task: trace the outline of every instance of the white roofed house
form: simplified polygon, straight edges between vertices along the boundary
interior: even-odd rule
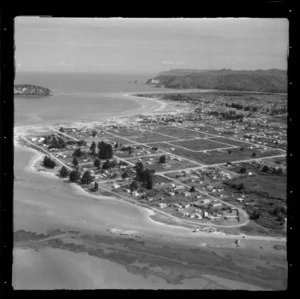
[[[165,203],[158,203],[158,205],[160,208],[164,208],[168,205]]]

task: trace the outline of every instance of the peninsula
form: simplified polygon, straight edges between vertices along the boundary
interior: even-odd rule
[[[19,95],[24,96],[47,96],[51,95],[51,90],[47,88],[39,86],[37,86],[29,84],[18,84],[14,86],[14,95],[17,96]]]
[[[233,70],[229,69],[213,70],[178,69],[174,69],[159,74],[154,78],[148,80],[146,84],[152,84],[156,87],[160,87],[180,89],[206,89],[229,90],[264,92],[268,92],[283,93],[287,91],[287,71],[275,69],[250,71],[248,70]]]

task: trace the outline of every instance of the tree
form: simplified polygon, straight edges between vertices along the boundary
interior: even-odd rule
[[[228,153],[229,154],[233,153],[232,152],[229,148]]]
[[[252,157],[256,157],[256,152],[253,152],[252,155]]]
[[[140,177],[140,174],[144,168],[144,166],[142,162],[138,161],[134,167],[136,171],[137,175],[137,177]]]
[[[99,154],[98,152],[98,154],[100,159],[111,159],[113,156],[113,149],[111,144],[106,143],[103,141],[102,141],[98,143]]]
[[[73,155],[75,157],[81,157],[83,155],[83,151],[82,153],[81,148],[78,148],[74,150]]]
[[[96,145],[95,141],[93,141],[90,147],[90,152],[94,155],[96,151]]]
[[[129,176],[127,171],[124,171],[122,174],[122,178],[123,180]]]
[[[68,169],[64,166],[62,166],[62,168],[60,170],[60,175],[62,178],[66,178],[69,174],[69,173]]]
[[[163,164],[166,163],[166,157],[167,156],[164,155],[160,156],[159,161],[159,163]]]
[[[92,135],[94,138],[97,134],[97,131],[95,130],[92,131]]]
[[[238,190],[242,190],[246,188],[245,187],[243,183],[240,183],[237,187]]]
[[[151,174],[150,176],[148,176],[146,183],[146,188],[150,190],[153,188],[153,178]]]
[[[130,185],[130,190],[133,191],[138,189],[138,185],[136,180],[133,180],[131,184]]]
[[[83,184],[87,184],[88,185],[92,182],[94,178],[91,176],[90,171],[85,171],[81,179],[81,183]]]
[[[69,178],[71,182],[75,182],[75,183],[79,181],[80,177],[80,173],[77,169],[72,171],[71,171],[69,175]]]
[[[119,143],[117,141],[114,147],[115,149],[119,147]]]
[[[98,187],[98,183],[96,181],[94,184],[93,191],[97,191],[99,186]]]
[[[195,192],[195,187],[193,185],[190,189],[190,192]]]
[[[110,167],[110,162],[111,161],[107,160],[103,163],[102,168],[105,169],[109,169]]]
[[[94,166],[97,167],[98,170],[100,170],[101,164],[100,160],[97,158],[94,160]]]
[[[263,172],[268,172],[269,171],[269,167],[266,165],[264,165],[262,169]]]
[[[80,140],[76,143],[80,146],[84,146],[87,145],[87,142],[84,140]]]
[[[256,209],[254,210],[250,213],[250,219],[255,220],[259,218],[261,216],[259,211]]]
[[[79,163],[76,157],[74,157],[73,161],[72,161],[74,166],[76,167],[80,164]]]
[[[51,157],[45,156],[44,158],[43,165],[48,168],[52,168],[53,169],[56,165],[55,161],[50,158]]]
[[[240,151],[243,151],[245,149],[242,147],[241,146]]]
[[[60,127],[59,131],[61,132],[65,132],[64,131],[63,127]]]
[[[243,166],[242,168],[241,166],[240,173],[245,173],[246,172],[246,168]]]

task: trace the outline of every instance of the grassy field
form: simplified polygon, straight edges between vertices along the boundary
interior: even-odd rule
[[[228,145],[212,141],[213,140],[205,139],[196,139],[194,140],[181,141],[169,142],[170,144],[176,145],[195,151],[205,150],[222,148],[229,147],[231,146],[229,145]]]
[[[193,131],[185,129],[178,127],[164,126],[157,129],[156,128],[156,132],[171,136],[181,139],[202,138],[205,137],[205,134],[198,132]]]
[[[223,137],[219,137],[217,138],[209,138],[210,140],[215,141],[226,143],[226,144],[235,146],[244,147],[248,147],[252,146],[248,143],[241,141],[230,139],[228,139]]]
[[[126,137],[129,139],[136,142],[141,143],[159,142],[166,141],[173,141],[177,139],[170,137],[158,134],[154,132],[147,131],[140,134],[136,136]]]

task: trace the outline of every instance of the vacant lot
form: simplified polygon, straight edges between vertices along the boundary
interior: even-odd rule
[[[212,149],[223,148],[227,147],[231,147],[231,145],[224,144],[210,140],[206,139],[197,139],[193,140],[181,141],[172,142],[168,142],[174,145],[177,145],[181,147],[195,151],[207,150]]]
[[[160,141],[173,141],[176,139],[174,138],[158,134],[154,132],[147,131],[140,134],[136,136],[126,137],[129,139],[136,142],[141,143],[162,142]]]
[[[197,138],[201,138],[205,137],[205,134],[198,132],[193,131],[186,129],[185,129],[178,127],[165,126],[157,129],[156,128],[156,132],[161,133],[166,135],[175,137],[179,139],[186,139]]]
[[[215,138],[210,138],[208,139],[212,140],[228,144],[229,145],[237,146],[242,147],[247,147],[251,146],[250,144],[242,141],[235,140],[222,137],[219,137]]]

